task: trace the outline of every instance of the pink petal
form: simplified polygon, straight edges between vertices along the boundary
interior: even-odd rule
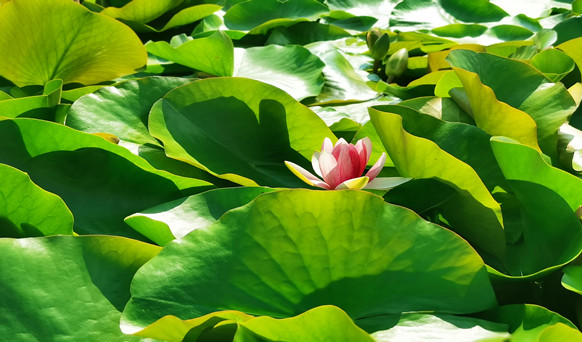
[[[343,146],[349,144],[342,138],[340,138],[336,143],[333,149],[332,153],[336,160],[338,159],[341,149]]]
[[[340,183],[341,183],[340,178],[340,170],[338,166],[338,162],[336,160],[333,155],[324,151],[320,153],[319,161],[323,179],[332,189]]]
[[[317,152],[317,151],[313,153],[312,160],[312,166],[316,174],[320,176],[321,177],[323,177],[322,174],[319,164],[320,152]]]
[[[360,157],[358,152],[356,148],[353,144],[349,144],[348,147],[349,147],[349,151],[352,167],[352,174],[349,178],[355,178],[361,176],[365,168],[364,164],[362,169],[362,167]]]
[[[378,160],[366,174],[366,176],[370,178],[370,182],[371,181],[379,174],[383,167],[386,161],[386,153],[382,153],[382,154]]]
[[[365,147],[366,154],[365,156],[366,160],[366,164],[367,164],[371,156],[372,150],[372,143],[369,137],[366,137],[360,140],[364,142],[363,143]]]
[[[332,153],[333,149],[333,144],[330,138],[326,137],[323,142],[321,150],[322,152],[324,151],[330,153]]]
[[[369,178],[365,176],[362,177],[354,178],[345,181],[338,185],[335,189],[335,190],[348,189],[361,189],[367,187],[368,182]]]
[[[336,157],[339,170],[340,178],[339,183],[351,179],[360,175],[353,176],[354,171],[354,167],[352,164],[352,160],[350,154],[350,145],[346,144],[339,145],[339,155],[340,156]],[[335,147],[334,150],[335,152]]]
[[[364,144],[362,140],[358,140],[355,145],[355,148],[358,154],[359,162],[358,160],[359,170],[359,175],[361,175],[365,169],[367,162],[365,159],[366,153]]]
[[[330,186],[300,166],[294,163],[285,160],[285,165],[299,178],[306,183],[310,185],[326,189],[330,189]]]

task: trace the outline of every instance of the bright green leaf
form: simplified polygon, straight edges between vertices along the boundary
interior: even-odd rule
[[[1,75],[19,86],[30,85],[42,85],[53,79],[62,79],[64,83],[94,84],[132,73],[146,64],[146,51],[136,34],[126,26],[109,17],[92,12],[70,0],[54,0],[49,3],[42,0],[13,0],[0,8],[0,46],[0,51],[11,51],[0,55]]]
[[[132,284],[132,298],[125,309],[122,323],[126,329],[140,330],[169,314],[185,319],[198,317],[218,310],[236,310],[257,315],[268,315],[278,318],[290,317],[320,305],[336,305],[354,318],[386,313],[416,310],[442,310],[459,313],[479,311],[496,304],[481,258],[467,243],[452,232],[425,221],[407,209],[385,203],[381,197],[357,190],[325,191],[301,190],[285,190],[263,194],[246,206],[226,212],[214,225],[202,230],[195,230],[181,239],[169,243],[158,257],[140,269]]]
[[[112,134],[119,138],[121,145],[131,150],[135,150],[141,144],[147,144],[159,145],[158,141],[150,136],[147,126],[148,115],[154,103],[172,89],[193,81],[192,79],[163,77],[148,77],[140,79],[122,82],[116,85],[102,88],[95,92],[85,96],[74,102],[66,119],[67,126],[89,133],[98,133],[103,132]]]
[[[234,342],[248,341],[242,337],[246,334],[251,334],[257,337],[259,341],[334,341],[367,342],[374,342],[375,340],[364,331],[355,325],[348,315],[340,309],[334,306],[326,306],[317,307],[294,317],[283,319],[276,319],[264,316],[245,321],[240,324],[234,337]]]
[[[328,13],[329,9],[323,4],[314,0],[290,0],[283,2],[276,0],[252,0],[240,2],[228,9],[224,17],[225,24],[229,29],[245,31],[252,31],[249,33],[256,34],[265,33],[271,28],[279,26],[290,26],[302,21],[309,21],[317,19],[320,15]]]
[[[402,117],[396,114],[382,112],[371,107],[369,110],[372,121],[389,155],[401,176],[419,179],[433,178],[457,189],[458,194],[441,205],[443,215],[451,224],[453,229],[473,244],[493,255],[499,257],[503,255],[504,245],[504,233],[502,225],[501,212],[499,205],[493,198],[473,168],[444,151],[432,141],[414,136],[404,130],[402,126]]]
[[[60,103],[63,82],[60,80],[53,80],[46,83],[42,95],[33,96],[16,98],[11,98],[4,100],[0,100],[0,115],[9,118],[14,118],[33,110],[41,108],[50,108],[54,107]]]
[[[524,342],[539,341],[539,337],[550,327],[560,324],[573,328],[576,328],[570,321],[560,315],[540,306],[529,304],[514,304],[512,305],[505,305],[500,307],[477,315],[478,317],[489,321],[507,324],[509,327],[509,332],[512,334],[511,339],[512,342]]]
[[[224,32],[218,31],[208,37],[189,40],[176,47],[164,41],[150,42],[145,45],[149,53],[194,69],[218,76],[232,76],[234,67],[234,50],[232,41]]]
[[[559,50],[555,49],[547,49],[535,55],[531,60],[531,65],[538,69],[540,71],[553,82],[558,82],[575,68],[575,64],[572,58]]]
[[[510,202],[511,207],[517,206],[517,211],[506,211],[502,201],[506,223],[505,228],[509,235],[506,255],[504,259],[502,273],[515,277],[527,277],[538,276],[551,271],[571,261],[579,255],[582,250],[582,224],[574,213],[582,201],[582,180],[563,171],[552,167],[546,163],[538,152],[526,146],[513,142],[504,141],[504,138],[493,138],[491,142],[494,153],[516,202]]]
[[[223,188],[217,189],[159,205],[132,215],[126,218],[125,222],[138,232],[162,246],[173,240],[184,236],[194,229],[204,228],[215,222],[227,211],[244,205],[263,193],[275,190],[274,189],[253,187],[241,187],[237,188]]]
[[[369,74],[358,67],[362,64],[371,62],[371,57],[361,58],[359,60],[350,59],[348,54],[343,52],[330,42],[318,42],[306,46],[310,51],[321,59],[325,64],[323,71],[325,79],[325,83],[321,93],[316,98],[316,103],[344,102],[365,101],[378,97],[379,94],[367,85],[368,80],[367,75]],[[357,66],[351,63],[356,62]]]
[[[527,63],[500,57],[485,53],[478,54],[470,51],[462,50],[457,50],[450,53],[448,59],[463,83],[471,101],[474,117],[477,125],[492,135],[506,136],[533,148],[537,147],[535,131],[542,151],[552,158],[556,158],[557,133],[559,128],[576,109],[576,103],[563,84],[550,82],[542,73]],[[534,124],[527,114],[533,119]]]
[[[283,90],[297,100],[301,100],[307,97],[319,95],[323,86],[322,70],[324,69],[325,65],[321,60],[304,47],[298,46],[284,46],[271,45],[263,47],[256,47],[245,49],[235,48],[235,68],[233,76],[250,78],[259,81],[275,86]]]
[[[123,238],[106,236],[82,237],[53,236],[55,237],[16,239],[0,239],[0,269],[2,274],[0,285],[3,294],[0,298],[0,308],[3,313],[3,318],[0,324],[0,336],[9,336],[19,341],[60,340],[66,339],[80,341],[140,341],[137,338],[125,335],[121,331],[119,326],[120,312],[129,298],[129,286],[133,275],[139,267],[158,253],[160,248],[140,242]]]
[[[153,168],[144,160],[125,149],[97,136],[80,132],[64,126],[44,121],[27,119],[0,120],[0,143],[4,148],[0,150],[0,162],[16,167],[29,173],[32,180],[42,188],[58,195],[63,199],[75,217],[75,231],[81,234],[103,234],[124,235],[139,238],[141,237],[122,221],[127,216],[140,210],[178,198],[209,189],[210,184],[200,180],[176,176]]]

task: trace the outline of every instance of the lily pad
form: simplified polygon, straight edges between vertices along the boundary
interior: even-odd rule
[[[493,198],[475,171],[470,166],[441,149],[437,144],[429,140],[415,136],[405,131],[402,125],[402,117],[396,114],[388,113],[370,107],[369,111],[372,121],[384,145],[401,176],[419,179],[435,179],[453,187],[457,189],[457,195],[440,205],[444,217],[451,224],[452,228],[474,245],[496,257],[500,257],[504,254],[505,242],[500,206]]]
[[[195,179],[176,176],[153,168],[144,160],[125,149],[97,136],[76,131],[64,126],[44,121],[29,119],[0,120],[0,135],[1,143],[5,148],[0,151],[0,162],[13,166],[29,173],[32,180],[44,189],[61,196],[75,217],[75,231],[80,234],[103,234],[122,235],[140,239],[144,239],[122,221],[125,217],[140,210],[191,194],[207,190],[211,187],[210,183]]]
[[[582,201],[582,180],[563,171],[556,169],[545,163],[538,152],[526,146],[513,142],[504,141],[503,138],[493,138],[491,144],[499,164],[507,180],[508,186],[515,198],[519,213],[511,215],[505,212],[506,230],[512,235],[508,240],[507,252],[504,261],[505,270],[500,270],[512,277],[531,277],[543,275],[552,271],[576,258],[582,250],[582,224],[574,212]]]
[[[321,60],[307,49],[300,46],[284,46],[270,45],[263,47],[256,47],[244,49],[239,48],[235,49],[235,68],[232,76],[240,77],[244,77],[260,81],[277,87],[285,91],[297,100],[301,100],[307,97],[316,96],[321,92],[324,82],[322,75],[322,71],[326,65]]]
[[[470,99],[477,125],[492,135],[502,135],[516,140],[528,146],[536,148],[535,136],[532,131],[535,127],[541,150],[552,158],[556,158],[557,133],[559,128],[576,109],[576,103],[563,84],[550,82],[542,73],[529,64],[485,53],[477,53],[465,50],[455,50],[450,53],[448,59],[457,74],[463,83]],[[524,116],[524,112],[536,121],[533,127],[531,120]],[[503,72],[499,73],[501,67]]]
[[[237,188],[225,188],[217,189],[159,205],[127,217],[124,221],[137,231],[162,246],[173,240],[184,236],[194,229],[202,229],[217,221],[226,211],[245,205],[258,196],[263,193],[274,191],[274,189],[254,187],[241,187]]]
[[[246,341],[248,337],[251,341],[307,341],[315,339],[332,341],[371,342],[377,341],[360,328],[356,326],[347,314],[337,307],[329,305],[325,305],[309,310],[304,313],[294,317],[283,319],[276,319],[269,317],[258,317],[241,323],[238,328],[234,337],[235,342],[238,339]]]
[[[41,108],[50,108],[54,107],[60,103],[63,82],[60,80],[52,80],[45,84],[42,95],[14,98],[10,97],[6,99],[0,99],[0,112],[3,117],[13,118],[24,115],[29,111]]]
[[[443,150],[472,167],[477,173],[489,190],[491,191],[496,187],[504,184],[504,179],[500,169],[496,162],[494,155],[489,142],[491,136],[478,128],[467,124],[455,122],[446,122],[425,114],[422,114],[413,109],[398,105],[390,106],[375,106],[374,109],[383,112],[387,112],[400,115],[402,118],[402,123],[404,130],[410,134],[430,140],[434,142]]]
[[[42,189],[34,183],[26,173],[5,164],[0,164],[0,198],[0,210],[3,214],[0,218],[0,237],[28,237],[54,235],[60,234],[65,235],[72,235],[73,221],[73,216],[61,198]]]
[[[507,325],[473,318],[440,313],[429,314],[425,313],[404,313],[400,314],[384,315],[357,320],[357,323],[371,334],[377,342],[407,342],[411,341],[424,342],[480,342],[484,341],[497,342],[505,342],[511,336],[507,331]]]
[[[570,321],[556,313],[542,307],[536,305],[526,304],[514,304],[512,305],[506,305],[485,312],[477,315],[478,317],[489,321],[507,324],[509,327],[509,332],[512,334],[511,341],[520,342],[539,341],[539,337],[547,330],[557,325],[565,325],[576,330],[576,327]]]
[[[158,257],[140,269],[132,284],[132,298],[125,309],[122,323],[127,330],[140,330],[169,314],[184,320],[198,317],[219,310],[237,310],[250,314],[284,318],[293,316],[320,305],[336,305],[354,319],[379,314],[415,310],[441,310],[460,313],[474,312],[495,306],[495,299],[483,263],[475,251],[454,233],[423,220],[407,209],[385,203],[382,198],[363,191],[351,190],[334,191],[286,190],[263,194],[246,206],[226,212],[214,225],[202,230],[195,230],[181,239],[169,243]]]
[[[122,7],[116,7],[110,6],[99,12],[125,22],[137,32],[161,32],[176,27],[193,23],[208,16],[222,8],[220,5],[212,4],[202,4],[185,8],[175,7],[184,1],[166,0],[135,0],[129,2]],[[174,12],[169,21],[156,22],[151,25],[146,25],[164,14],[167,16],[168,12]]]
[[[323,72],[325,83],[321,92],[315,99],[316,104],[321,104],[338,102],[357,102],[370,100],[379,96],[379,94],[368,86],[368,73],[360,69],[361,64],[373,62],[370,57],[360,58],[355,65],[351,62],[356,62],[356,59],[350,59],[349,55],[336,47],[334,43],[328,42],[317,42],[306,46],[310,51],[321,59],[325,64]]]
[[[154,106],[149,118],[149,128],[152,135],[161,140],[168,156],[180,160],[185,161],[214,175],[240,184],[254,186],[258,184],[277,187],[284,186],[305,186],[284,165],[285,159],[308,167],[312,152],[319,150],[325,137],[333,137],[331,131],[319,117],[280,89],[257,81],[241,78],[214,78],[196,81],[170,92]]]
[[[89,133],[110,133],[119,138],[121,145],[135,152],[138,146],[142,144],[150,144],[159,146],[159,142],[150,135],[147,126],[148,115],[154,103],[172,89],[193,81],[192,79],[172,77],[148,77],[142,79],[127,81],[108,87],[102,88],[91,94],[85,96],[74,102],[67,116],[66,121],[67,126]]]
[[[286,26],[291,26],[302,21],[313,21],[319,18],[323,14],[329,13],[329,9],[323,4],[315,0],[290,0],[283,2],[275,0],[252,0],[240,2],[229,8],[224,16],[224,23],[229,29],[247,31],[252,34],[263,34],[273,27]]]
[[[208,37],[193,39],[186,38],[182,44],[171,44],[164,41],[153,42],[149,42],[145,45],[149,53],[194,69],[218,76],[232,76],[234,65],[234,49],[232,41],[225,33],[218,31]]]
[[[0,239],[0,268],[2,275],[0,286],[4,295],[0,297],[0,308],[4,313],[0,328],[0,335],[16,337],[22,341],[59,340],[66,336],[70,339],[88,341],[139,341],[140,339],[122,334],[119,326],[120,312],[129,298],[129,286],[133,275],[139,267],[158,253],[160,248],[141,242],[118,237],[104,236],[81,237],[55,236],[53,237],[17,239]]]
[[[13,0],[0,7],[0,46],[1,51],[11,51],[0,55],[1,75],[19,86],[32,85],[42,85],[53,79],[61,79],[65,84],[70,83],[95,84],[134,72],[146,64],[146,51],[138,37],[130,28],[110,17],[90,11],[75,2],[66,0],[56,0],[49,3],[42,0]]]

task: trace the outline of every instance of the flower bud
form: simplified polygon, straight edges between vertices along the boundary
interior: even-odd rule
[[[374,28],[367,33],[367,45],[370,51],[370,54],[374,60],[383,60],[387,54],[389,49],[390,43],[389,35],[377,28]]]
[[[385,74],[394,77],[398,77],[404,73],[407,68],[408,64],[408,52],[406,48],[402,48],[393,54],[387,61],[386,65]]]

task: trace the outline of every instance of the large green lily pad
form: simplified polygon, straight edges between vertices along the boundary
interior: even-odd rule
[[[227,212],[213,225],[205,229],[195,230],[181,239],[169,243],[158,257],[140,269],[132,284],[132,298],[126,307],[122,324],[129,330],[140,330],[169,314],[183,320],[195,318],[218,310],[236,310],[255,315],[267,315],[277,318],[291,317],[317,306],[329,304],[338,306],[354,319],[378,314],[415,310],[443,310],[449,312],[475,312],[495,305],[495,299],[481,258],[465,241],[452,232],[425,221],[408,209],[385,203],[382,198],[363,191],[352,190],[338,191],[286,190],[263,194],[247,205]]]
[[[389,155],[401,176],[419,179],[434,179],[454,187],[458,191],[456,195],[440,205],[442,214],[455,230],[474,245],[494,256],[499,258],[504,254],[505,242],[501,213],[501,209],[473,168],[443,150],[435,143],[429,140],[415,136],[405,131],[402,125],[402,117],[396,114],[384,112],[371,108],[369,110],[372,121]]]
[[[73,221],[73,216],[61,198],[51,193],[45,191],[32,182],[30,178],[26,173],[5,164],[0,164],[0,198],[0,210],[3,214],[0,218],[0,237],[27,237],[53,235],[61,234],[66,235],[72,235]]]
[[[200,80],[174,90],[169,93],[153,107],[149,120],[150,133],[162,142],[169,157],[184,161],[209,172],[214,175],[244,185],[252,185],[305,187],[303,183],[284,166],[284,160],[292,161],[309,167],[309,160],[314,151],[319,150],[325,137],[335,137],[319,117],[280,89],[257,81],[241,78],[214,78]]]
[[[110,17],[90,11],[73,1],[59,0],[48,2],[41,0],[14,0],[0,7],[0,51],[11,51],[0,55],[1,75],[19,86],[32,85],[42,85],[53,79],[61,79],[65,83],[94,84],[132,73],[146,64],[146,51],[138,37],[130,28]]]
[[[119,325],[120,312],[129,298],[129,284],[136,270],[159,252],[160,248],[144,243],[119,237],[103,236],[79,237],[56,236],[52,237],[16,239],[0,239],[0,270],[2,274],[0,281],[0,288],[3,294],[0,298],[0,308],[4,314],[0,326],[0,335],[17,339],[19,341],[60,340],[67,339],[81,341],[139,341],[140,339],[122,334]]]

